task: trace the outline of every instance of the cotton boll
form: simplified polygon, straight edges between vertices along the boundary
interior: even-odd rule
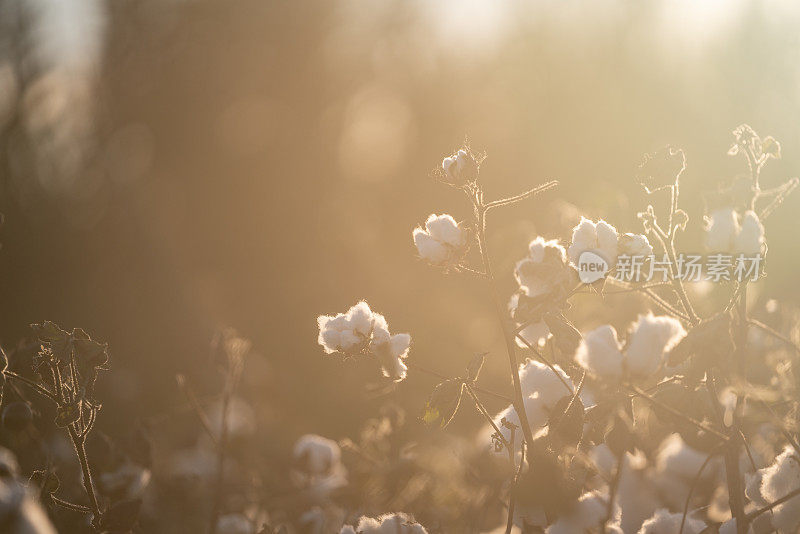
[[[513,405],[510,405],[494,417],[493,421],[500,431],[506,441],[511,442],[513,433],[513,442],[516,454],[520,452],[523,439],[523,434],[520,419]],[[528,422],[534,435],[543,430],[548,421],[549,415],[541,399],[534,396],[528,396],[524,402],[525,410]],[[502,424],[504,418],[514,427],[513,431]],[[507,451],[503,450],[501,454],[506,455]],[[495,429],[491,429],[492,434]]]
[[[457,248],[463,245],[464,236],[462,230],[452,216],[445,214],[441,215],[431,214],[426,221],[426,229],[429,235],[438,241],[452,246]]]
[[[546,529],[546,534],[572,534],[580,532],[595,531],[605,519],[608,512],[608,496],[598,491],[594,491],[583,494],[573,508]],[[620,508],[615,504],[613,516],[606,529],[606,533],[621,532],[618,525]]]
[[[656,511],[654,515],[643,523],[637,534],[674,534],[679,532],[681,523],[683,517],[683,513],[671,513],[667,510],[662,508]],[[706,528],[706,524],[702,521],[687,516],[685,521],[683,530],[684,534],[698,534]]]
[[[787,495],[800,487],[800,464],[796,453],[792,447],[787,445],[783,452],[776,457],[772,465],[760,471],[762,475],[761,494],[766,501],[773,502]],[[800,496],[796,496],[773,509],[772,524],[782,532],[795,532],[800,525]]]
[[[253,534],[255,530],[250,520],[242,514],[236,513],[219,516],[217,522],[216,531],[220,534]]]
[[[341,451],[338,444],[334,441],[315,434],[307,434],[298,439],[293,449],[293,456],[298,468],[307,473],[314,475],[326,475],[331,473],[335,466],[339,465],[341,461]]]
[[[412,233],[414,242],[420,256],[435,265],[444,265],[454,258],[460,257],[465,252],[466,244],[466,235],[451,215],[445,214],[441,215],[431,214],[426,221],[425,228],[418,227]]]
[[[710,252],[729,252],[733,250],[733,245],[740,230],[737,214],[733,208],[722,208],[711,212],[709,223],[706,228],[706,246]]]
[[[413,233],[413,240],[420,256],[421,257],[433,264],[441,264],[446,262],[449,255],[449,251],[445,245],[434,238],[420,228],[416,228]]]
[[[618,340],[616,331],[611,325],[604,325],[585,334],[575,354],[575,361],[582,367],[594,375],[600,377],[619,377],[622,373],[623,356],[621,352],[621,346]]]
[[[403,513],[396,513],[394,514],[385,514],[376,519],[365,516],[360,518],[356,528],[354,529],[348,526],[343,527],[339,534],[348,534],[355,531],[359,534],[428,534],[424,527],[415,521],[413,517]]]
[[[523,395],[528,396],[537,394],[542,403],[548,410],[552,410],[556,403],[564,396],[571,395],[574,390],[574,386],[570,378],[558,365],[554,365],[555,372],[549,366],[537,361],[529,360],[519,366],[519,374]]]
[[[514,273],[518,283],[525,294],[529,297],[534,297],[550,293],[564,281],[564,267],[566,263],[566,250],[555,240],[546,241],[543,237],[538,237],[529,243],[529,256],[517,262]]]
[[[641,234],[625,233],[619,237],[618,246],[618,250],[619,254],[634,257],[647,257],[653,255],[653,248],[650,244],[646,236]]]
[[[373,325],[376,316],[383,317],[373,313],[365,301],[361,301],[349,309],[346,316],[350,328],[363,336],[367,336],[371,332]]]
[[[572,263],[577,265],[581,254],[586,251],[590,250],[600,254],[610,265],[614,265],[618,254],[618,234],[615,228],[604,220],[601,220],[595,223],[588,219],[582,217],[580,223],[573,228],[572,239],[572,243],[568,249],[568,256]]]
[[[604,220],[600,220],[596,225],[597,239],[597,248],[608,262],[610,266],[615,264],[618,253],[618,234],[616,229]]]
[[[674,433],[665,438],[662,442],[656,455],[656,471],[659,476],[677,476],[690,481],[694,479],[708,455],[693,448],[685,443],[678,433]],[[714,475],[718,467],[718,459],[712,459],[706,466],[700,478],[706,480]]]
[[[752,211],[747,211],[742,219],[741,228],[735,240],[734,252],[737,254],[742,254],[748,257],[756,256],[762,252],[764,241],[764,228],[756,214]]]
[[[686,331],[678,320],[667,316],[654,316],[650,314],[640,315],[637,322],[634,326],[630,339],[625,351],[625,358],[629,371],[634,374],[642,376],[647,376],[653,373],[661,366],[664,354],[673,348],[686,335]]]
[[[407,367],[403,360],[407,357],[411,339],[410,334],[397,334],[387,339],[389,340],[372,346],[372,351],[378,358],[381,364],[383,375],[396,381],[400,381],[406,378],[407,372]]]

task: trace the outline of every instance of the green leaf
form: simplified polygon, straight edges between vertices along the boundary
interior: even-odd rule
[[[422,418],[425,423],[430,425],[438,421],[441,428],[446,427],[453,419],[459,408],[464,388],[464,383],[460,380],[448,379],[437,385],[433,391],[426,405],[426,408]]]

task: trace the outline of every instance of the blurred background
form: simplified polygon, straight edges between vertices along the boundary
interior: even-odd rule
[[[783,143],[783,158],[764,169],[763,186],[776,186],[800,171],[800,4],[789,0],[555,1],[197,1],[0,0],[0,209],[5,219],[0,234],[0,339],[7,348],[30,336],[29,323],[50,319],[67,328],[79,326],[110,345],[113,370],[99,380],[105,408],[97,426],[113,435],[135,418],[156,418],[181,401],[174,374],[185,373],[201,394],[217,392],[221,380],[210,365],[209,344],[219,327],[232,326],[254,341],[243,388],[260,405],[259,422],[279,444],[311,431],[337,439],[353,434],[378,408],[371,385],[379,381],[376,366],[326,357],[317,343],[316,315],[343,312],[361,298],[386,316],[393,331],[413,334],[411,361],[456,377],[474,352],[490,351],[483,382],[489,389],[510,392],[502,340],[485,286],[468,276],[443,275],[417,259],[410,232],[431,213],[447,212],[462,220],[470,215],[465,199],[431,177],[443,158],[465,142],[489,155],[481,169],[488,198],[516,193],[549,179],[559,179],[560,188],[496,214],[490,222],[489,240],[502,290],[513,292],[512,266],[535,235],[566,239],[580,215],[606,218],[622,231],[640,231],[635,214],[650,201],[633,179],[642,156],[669,143],[686,150],[688,168],[683,177],[683,202],[692,219],[681,248],[699,252],[704,193],[746,171],[742,160],[726,156],[733,128],[743,122]],[[769,275],[758,297],[799,300],[800,249],[796,243],[798,195],[768,221]],[[436,379],[413,371],[407,381],[383,395],[407,408],[413,428]],[[456,420],[455,433],[474,429],[479,422],[468,413]],[[580,326],[607,319],[598,311],[574,317]]]

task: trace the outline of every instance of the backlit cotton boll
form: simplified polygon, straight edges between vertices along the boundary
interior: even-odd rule
[[[543,237],[538,237],[529,243],[529,253],[527,257],[516,263],[514,275],[522,291],[529,297],[535,297],[548,294],[565,282],[566,277],[564,268],[567,262],[566,250],[555,240],[546,241]]]
[[[319,476],[325,476],[331,474],[335,467],[341,463],[341,451],[338,444],[334,441],[318,435],[308,434],[299,438],[293,449],[293,457],[298,469],[309,474]]]
[[[585,333],[575,355],[575,362],[592,374],[599,377],[618,377],[622,375],[623,367],[623,355],[621,351],[622,346],[618,339],[616,330],[611,325],[605,325]]]
[[[455,154],[444,159],[442,163],[442,170],[444,174],[445,181],[455,185],[459,185],[473,181],[477,178],[478,164],[474,158],[468,151],[461,149]]]
[[[795,450],[791,446],[787,445],[783,452],[776,457],[772,465],[759,471],[762,475],[761,493],[766,502],[773,502],[800,488],[800,461]],[[781,532],[796,532],[800,526],[800,496],[796,496],[773,509],[772,525]]]
[[[671,513],[667,510],[662,508],[656,511],[652,517],[644,522],[637,534],[660,534],[675,533],[679,532],[683,517],[683,513]],[[706,528],[706,524],[703,521],[687,516],[683,528],[684,534],[698,534]]]
[[[740,230],[738,216],[733,208],[723,208],[713,211],[708,219],[706,230],[706,246],[710,252],[729,252],[733,250],[735,240]]]
[[[536,394],[545,408],[551,410],[560,399],[573,393],[575,387],[568,375],[556,364],[552,369],[543,363],[533,360],[529,360],[519,366],[519,374],[522,390],[525,397]],[[557,372],[557,376],[553,369]]]
[[[407,367],[403,361],[408,355],[412,337],[406,333],[391,335],[385,316],[371,311],[367,303],[362,300],[345,313],[334,316],[318,316],[319,334],[318,341],[327,354],[340,353],[348,355],[371,355],[376,357],[381,368],[383,375],[395,381],[403,380],[407,374]]]
[[[546,529],[546,534],[570,534],[599,531],[600,524],[607,519],[608,509],[608,496],[598,491],[593,491],[582,495],[572,509],[558,518],[555,522]],[[619,524],[620,508],[615,503],[612,517],[605,529],[606,534],[623,534]]]
[[[447,265],[460,259],[466,251],[466,233],[459,225],[452,216],[445,214],[441,215],[431,214],[426,221],[424,228],[418,226],[413,232],[413,240],[420,257],[435,265]]]
[[[591,251],[597,253],[603,257],[609,265],[615,265],[618,252],[618,234],[615,228],[604,220],[601,220],[596,223],[586,218],[582,217],[580,223],[573,228],[572,237],[572,243],[568,249],[568,255],[570,260],[574,265],[578,264],[581,254],[586,251]]]
[[[758,255],[763,252],[764,240],[764,228],[755,212],[751,211],[746,211],[741,222],[740,230],[735,240],[733,253],[742,254],[749,257]]]
[[[640,315],[637,322],[634,326],[625,351],[625,360],[629,371],[633,374],[643,376],[650,375],[660,367],[664,359],[664,354],[670,350],[686,335],[686,331],[678,320],[667,316],[654,316],[650,314]]]
[[[352,307],[344,314],[338,314],[334,316],[319,316],[317,320],[319,328],[318,343],[323,346],[326,353],[332,353],[339,352],[347,354],[360,352],[368,340],[377,316],[382,320],[382,316],[373,313],[365,301],[361,301]]]
[[[349,534],[353,533],[362,534],[427,534],[426,529],[414,520],[413,517],[403,513],[396,513],[394,514],[385,514],[376,519],[364,516],[361,517],[356,527],[346,525],[341,529],[340,534]]]
[[[585,334],[575,354],[575,361],[582,367],[595,376],[600,377],[620,377],[625,370],[635,376],[649,376],[660,368],[663,362],[665,353],[675,346],[687,333],[679,322],[669,316],[640,315],[637,322],[633,327],[625,351],[619,340],[615,329],[609,325],[602,326]]]
[[[494,417],[493,421],[500,431],[507,442],[512,442],[515,454],[521,453],[521,444],[524,439],[519,415],[512,404]],[[525,412],[528,422],[534,435],[543,430],[548,421],[549,415],[544,403],[541,399],[535,395],[526,397],[524,402]],[[502,455],[507,455],[507,450],[499,451]],[[504,418],[512,427],[503,424]]]
[[[646,236],[641,234],[625,233],[618,238],[618,253],[621,255],[627,255],[633,257],[650,257],[653,253],[653,248],[650,244]]]
[[[293,456],[294,468],[292,472],[292,479],[298,487],[317,491],[318,496],[323,497],[333,490],[344,485],[346,481],[346,470],[341,461],[341,451],[338,444],[334,441],[314,434],[307,434],[298,439],[293,449]]]

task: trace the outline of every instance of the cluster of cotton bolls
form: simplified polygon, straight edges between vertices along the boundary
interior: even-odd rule
[[[747,257],[751,257],[765,252],[764,228],[757,214],[751,210],[746,211],[742,217],[732,208],[727,207],[714,210],[708,218],[706,229],[706,245],[709,251],[716,253],[726,253],[734,255],[743,255]]]
[[[777,456],[771,465],[758,471],[754,477],[755,487],[748,487],[748,496],[757,503],[764,504],[777,501],[800,489],[800,454],[791,445],[787,445],[783,452]],[[797,532],[800,528],[800,494],[773,508],[771,520],[772,526],[783,532]]]
[[[368,354],[377,358],[384,376],[396,381],[404,380],[408,371],[404,359],[408,356],[411,340],[410,334],[405,333],[392,335],[389,331],[387,321],[383,315],[373,312],[365,301],[361,301],[352,307],[345,313],[341,313],[334,316],[319,316],[317,320],[319,329],[318,342],[328,354],[339,353],[348,356]]]
[[[627,233],[620,235],[614,226],[603,220],[595,222],[582,216],[580,222],[572,229],[572,243],[567,250],[569,258],[573,265],[577,265],[583,252],[590,251],[598,254],[608,262],[609,267],[613,268],[619,255],[647,258],[653,254],[653,249],[646,236],[641,234]]]
[[[437,215],[432,213],[426,220],[424,227],[418,227],[413,230],[413,240],[420,257],[433,265],[446,267],[457,265],[466,253],[468,240],[466,230],[451,216],[447,214]]]
[[[686,331],[678,320],[668,316],[654,316],[649,313],[639,316],[638,321],[633,325],[626,346],[621,343],[613,326],[604,325],[585,333],[575,355],[575,361],[595,377],[617,379],[627,375],[637,377],[650,377],[664,365],[664,356],[671,349],[686,335]]]

